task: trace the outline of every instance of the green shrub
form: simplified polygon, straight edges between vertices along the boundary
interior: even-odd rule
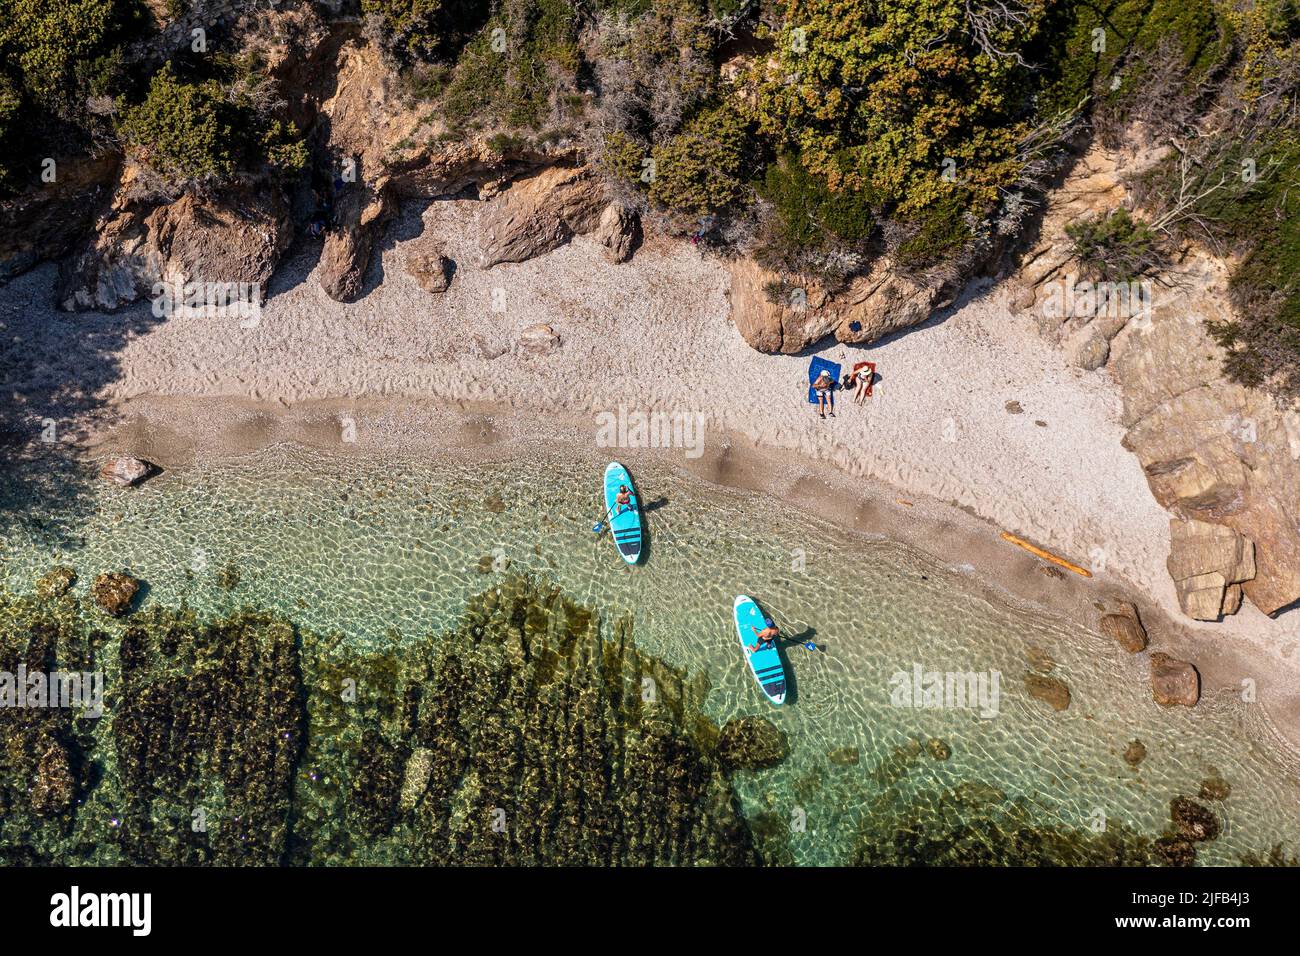
[[[177,79],[170,63],[153,76],[145,101],[128,111],[122,123],[121,132],[126,141],[142,150],[147,164],[164,175],[179,180],[224,179],[233,174],[240,159],[239,141],[234,131],[240,127],[235,109],[226,101],[220,84],[211,80],[200,83],[181,83]]]
[[[1080,261],[1082,267],[1092,278],[1103,281],[1127,282],[1156,269],[1162,264],[1155,233],[1149,225],[1131,216],[1127,210],[1120,208],[1106,216],[1087,219],[1067,225],[1066,232],[1073,242],[1073,253]]]
[[[703,110],[689,121],[678,134],[655,146],[652,153],[656,173],[648,188],[654,201],[677,211],[702,215],[741,201],[748,191],[745,183],[750,145],[749,124],[730,103]]]
[[[899,244],[895,252],[898,263],[907,268],[925,268],[955,252],[972,239],[972,233],[967,221],[970,207],[969,201],[958,192],[954,192],[938,199],[909,219],[906,223],[913,231],[911,236]]]

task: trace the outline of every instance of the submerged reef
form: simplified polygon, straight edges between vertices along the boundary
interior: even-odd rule
[[[5,762],[0,767],[0,860],[11,863],[248,864],[754,864],[762,861],[731,784],[732,767],[749,763],[700,710],[708,685],[637,650],[627,618],[605,627],[595,612],[532,580],[511,575],[470,601],[457,627],[449,633],[408,639],[394,633],[382,652],[362,654],[342,635],[309,635],[280,615],[251,609],[208,620],[187,609],[154,608],[118,621],[71,592],[54,598],[0,596],[0,669],[100,671],[107,687],[102,717],[71,708],[0,709]],[[763,743],[761,763],[784,758],[783,737],[762,718],[752,718],[745,735]]]

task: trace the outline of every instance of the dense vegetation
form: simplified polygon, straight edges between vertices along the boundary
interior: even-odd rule
[[[1300,73],[1300,2],[1286,0],[590,0],[358,0],[366,31],[447,140],[478,134],[505,151],[560,142],[585,144],[616,190],[662,225],[711,245],[749,252],[774,271],[839,287],[884,253],[899,267],[941,282],[965,276],[1019,235],[1060,159],[1086,125],[1111,145],[1136,128],[1170,153],[1136,188],[1148,222],[1123,213],[1083,226],[1075,237],[1089,270],[1118,279],[1157,268],[1176,244],[1195,238],[1236,257],[1232,292],[1242,318],[1211,326],[1228,353],[1228,372],[1247,384],[1300,390],[1300,240],[1293,172],[1300,143],[1295,105]],[[208,52],[179,51],[161,68],[128,52],[151,27],[137,0],[0,0],[0,189],[33,179],[39,157],[127,145],[147,161],[168,188],[199,188],[245,175],[297,175],[309,157],[266,68],[215,33]]]

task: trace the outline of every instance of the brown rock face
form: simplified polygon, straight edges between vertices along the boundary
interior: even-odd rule
[[[107,204],[118,176],[121,156],[115,153],[107,153],[99,157],[57,160],[55,182],[39,185],[0,204],[0,286],[43,260],[62,256],[77,244],[93,225],[96,217]]]
[[[1100,621],[1101,630],[1116,641],[1130,653],[1138,653],[1147,647],[1147,636],[1138,616],[1136,609],[1132,604],[1127,604],[1120,613],[1105,614]]]
[[[115,572],[107,572],[97,576],[92,585],[92,596],[96,604],[104,611],[115,616],[121,616],[127,613],[140,585],[138,581],[127,574]]]
[[[182,287],[192,282],[245,288],[258,305],[263,301],[267,284],[292,235],[287,209],[276,189],[232,191],[212,201],[187,194],[169,204],[147,207],[122,199],[80,252],[61,264],[57,297],[62,309],[111,311],[142,298],[154,296],[158,282]],[[183,287],[172,299],[190,297]]]
[[[336,227],[326,235],[319,266],[320,285],[327,295],[339,302],[351,302],[359,297],[364,287],[364,278],[369,265],[374,243],[384,222],[389,218],[392,210],[387,189],[381,183],[377,189],[358,182],[347,188],[336,200]]]
[[[1218,620],[1222,615],[1235,613],[1241,605],[1241,584],[1255,577],[1254,544],[1228,526],[1174,519],[1170,521],[1171,543],[1167,567],[1174,581],[1182,610],[1191,617],[1201,620]]]
[[[1071,701],[1071,694],[1067,685],[1062,681],[1056,678],[1039,674],[1026,674],[1025,679],[1025,686],[1031,696],[1048,704],[1058,711],[1066,710],[1069,706]]]
[[[865,343],[924,321],[938,305],[939,289],[894,273],[888,261],[878,261],[867,275],[855,279],[845,291],[832,297],[826,294],[817,282],[796,277],[783,277],[748,259],[738,259],[731,264],[731,314],[738,330],[750,346],[762,352],[796,353],[833,334],[838,342]]]
[[[484,238],[481,265],[486,268],[503,262],[522,262],[550,251],[566,243],[576,234],[588,233],[597,228],[606,205],[605,191],[598,179],[585,167],[554,166],[514,183],[485,210],[481,223]]]
[[[1151,675],[1153,695],[1156,702],[1162,706],[1193,706],[1199,701],[1200,680],[1198,671],[1191,663],[1175,659],[1163,653],[1157,652],[1151,654]]]
[[[1105,365],[1121,389],[1127,433],[1123,443],[1142,462],[1155,500],[1180,518],[1226,526],[1254,544],[1256,573],[1249,578],[1202,579],[1179,589],[1186,606],[1211,619],[1235,609],[1243,593],[1263,611],[1272,614],[1300,598],[1300,460],[1300,410],[1277,407],[1268,395],[1227,382],[1222,375],[1223,352],[1205,332],[1206,322],[1231,315],[1225,263],[1195,249],[1184,250],[1168,275],[1102,297],[1087,287],[1065,228],[1071,222],[1111,211],[1126,202],[1125,176],[1138,175],[1161,155],[1134,139],[1135,146],[1122,152],[1092,148],[1050,198],[1038,242],[1022,259],[1013,306],[1031,312],[1048,339],[1061,345],[1074,363],[1086,369]],[[1219,610],[1213,610],[1220,589],[1224,595]]]
[[[596,239],[603,245],[605,258],[614,263],[620,263],[628,261],[641,237],[640,216],[632,209],[619,202],[611,202],[602,213],[597,229]]]

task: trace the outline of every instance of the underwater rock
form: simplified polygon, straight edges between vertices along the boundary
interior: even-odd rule
[[[789,755],[789,745],[787,735],[765,718],[756,715],[728,721],[722,728],[718,744],[718,756],[724,765],[733,769],[761,769],[777,765]]]
[[[37,580],[35,590],[37,597],[43,600],[51,600],[62,596],[68,592],[76,580],[76,574],[74,570],[65,566],[57,566],[48,571]]]
[[[1193,841],[1215,840],[1221,831],[1221,826],[1217,818],[1211,810],[1188,797],[1179,796],[1172,799],[1170,805],[1170,815],[1179,835]]]
[[[930,738],[927,742],[926,746],[929,753],[932,758],[937,761],[946,761],[951,757],[952,751],[950,746],[943,740],[936,738]]]
[[[137,484],[158,471],[157,466],[147,461],[131,456],[120,456],[106,462],[99,473],[101,477],[114,483],[121,487],[129,487]]]
[[[31,806],[35,813],[48,816],[64,812],[72,803],[75,792],[75,782],[70,769],[68,752],[59,743],[51,741],[40,760],[36,779],[31,791]]]
[[[1100,627],[1103,632],[1114,640],[1129,653],[1138,653],[1147,647],[1147,634],[1139,619],[1136,608],[1131,604],[1127,604],[1124,611],[1104,615],[1100,620]]]
[[[406,764],[399,801],[399,810],[408,811],[416,805],[426,790],[433,765],[433,753],[425,748],[417,748],[412,753]]]
[[[953,802],[960,806],[969,807],[978,807],[1001,803],[1006,800],[1006,793],[998,787],[979,781],[966,781],[954,788],[947,794]]]
[[[1147,748],[1140,739],[1134,739],[1128,745],[1124,753],[1124,760],[1132,767],[1136,768],[1145,758],[1147,754]]]
[[[116,616],[121,616],[127,613],[141,583],[128,574],[117,572],[106,572],[97,576],[92,585],[92,595],[96,605],[107,613]]]
[[[840,766],[855,766],[859,764],[861,757],[859,748],[855,747],[842,747],[831,750],[827,754],[828,760],[833,764]]]
[[[1191,663],[1175,659],[1161,652],[1155,652],[1150,655],[1152,690],[1155,701],[1162,706],[1193,706],[1199,701],[1199,673]]]
[[[1069,707],[1071,700],[1070,690],[1064,682],[1056,678],[1033,673],[1025,675],[1024,680],[1027,691],[1033,698],[1046,702],[1057,711],[1064,711]]]
[[[1166,866],[1175,867],[1189,867],[1195,865],[1196,853],[1195,844],[1186,838],[1177,836],[1163,836],[1154,841],[1153,848],[1157,860]]]
[[[1032,670],[1042,673],[1047,673],[1054,669],[1057,664],[1048,652],[1041,648],[1032,645],[1027,648],[1026,655]]]
[[[502,514],[506,509],[506,504],[504,499],[499,492],[495,492],[485,497],[484,504],[485,511],[495,514]]]
[[[231,591],[238,587],[241,579],[241,573],[237,565],[231,561],[217,571],[215,575],[215,584],[224,590]]]
[[[1210,767],[1208,776],[1202,781],[1199,792],[1199,797],[1204,800],[1224,801],[1231,795],[1231,784],[1221,776],[1217,768]]]

